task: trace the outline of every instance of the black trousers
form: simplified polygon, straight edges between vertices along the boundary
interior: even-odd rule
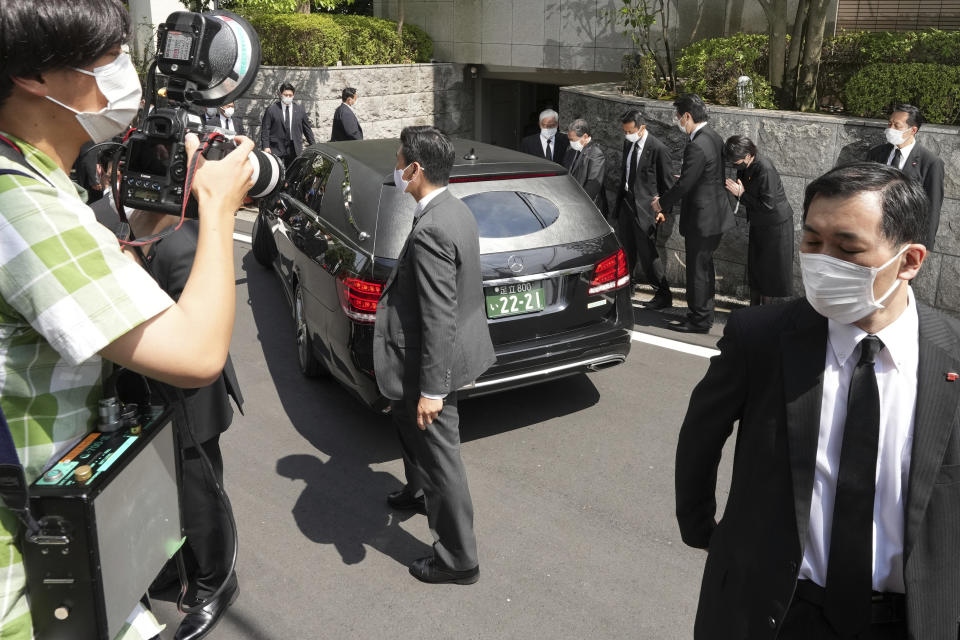
[[[400,437],[408,488],[413,491],[422,490],[425,498],[428,522],[434,541],[434,555],[447,567],[457,570],[467,570],[478,566],[476,541],[473,526],[473,507],[465,470],[460,453],[459,415],[456,393],[452,392],[444,400],[443,409],[431,425],[422,431],[416,424],[416,412],[419,395],[391,402],[391,415]]]
[[[181,470],[182,474],[181,505],[184,528],[187,540],[183,550],[191,592],[195,590],[197,598],[205,598],[212,594],[227,576],[232,553],[233,542],[228,514],[209,479],[208,473],[204,470],[202,458],[196,448],[190,447],[182,450]],[[209,458],[219,484],[223,487],[223,461],[219,445],[219,435],[200,445]]]
[[[777,640],[908,640],[905,618],[891,621],[874,622],[863,632],[855,636],[855,639],[845,639],[837,634],[823,615],[822,605],[802,598],[798,590],[787,612]]]
[[[655,222],[655,217],[638,216],[632,194],[621,194],[619,211],[617,213],[617,234],[627,256],[629,271],[633,282],[645,281],[653,287],[655,297],[670,297],[669,283],[666,278],[664,265],[657,249],[656,239],[658,226]],[[643,278],[637,277],[637,265],[643,270]]]
[[[688,307],[687,319],[690,324],[699,327],[711,327],[714,321],[715,273],[713,255],[720,243],[722,234],[710,236],[689,235],[685,236],[686,266],[686,299]]]

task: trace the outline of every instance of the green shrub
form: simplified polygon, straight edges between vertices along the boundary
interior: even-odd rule
[[[909,103],[918,107],[928,122],[942,124],[960,124],[960,66],[929,63],[878,63],[866,66],[852,77],[846,85],[846,109],[849,113],[867,117],[886,118],[890,107],[897,103]]]
[[[652,55],[628,54],[623,57],[622,68],[624,75],[624,89],[626,93],[651,98],[661,98],[665,93],[665,89],[657,79],[656,64]]]
[[[404,25],[402,41],[397,35],[395,22],[366,16],[327,14],[260,14],[246,15],[258,33],[262,48],[262,63],[266,65],[287,66],[330,66],[341,60],[346,65],[366,65],[429,61],[432,54],[432,41],[422,29],[413,25]]]
[[[768,59],[768,39],[766,35],[752,34],[738,34],[730,37],[708,39],[695,42],[684,48],[676,64],[678,81],[683,92],[697,93],[706,101],[723,105],[737,105],[737,79],[745,74],[753,80],[754,107],[772,109],[774,105],[772,90],[766,78]]]
[[[824,42],[818,81],[818,94],[822,101],[846,104],[845,88],[850,79],[867,65],[881,63],[929,63],[953,65],[960,59],[960,32],[951,31],[928,30],[923,31],[889,32],[843,31]]]

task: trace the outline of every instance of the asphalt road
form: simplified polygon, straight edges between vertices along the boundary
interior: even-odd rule
[[[609,638],[690,639],[705,553],[683,546],[674,518],[673,471],[676,437],[692,388],[707,368],[706,350],[720,335],[681,337],[701,347],[697,355],[636,340],[626,364],[607,370],[461,403],[463,452],[475,506],[481,577],[475,586],[424,585],[409,576],[406,565],[430,552],[431,537],[424,516],[393,513],[383,499],[401,486],[402,467],[390,420],[367,410],[329,379],[304,379],[297,370],[293,322],[277,276],[259,267],[243,242],[236,242],[237,316],[231,351],[246,400],[245,411],[222,438],[227,486],[239,527],[239,599],[209,638],[213,640],[384,638]],[[637,311],[637,330],[642,340],[679,337],[662,328],[662,313]],[[162,637],[171,638],[180,616],[170,602],[154,601],[159,618],[169,626]],[[728,454],[720,476],[721,497],[729,483]]]

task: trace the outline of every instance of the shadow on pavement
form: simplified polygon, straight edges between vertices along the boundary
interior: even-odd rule
[[[243,259],[248,299],[269,374],[284,411],[295,429],[316,451],[283,457],[275,463],[278,475],[307,483],[291,514],[305,537],[318,544],[334,544],[346,565],[363,562],[366,544],[405,565],[430,552],[430,547],[397,526],[408,515],[392,511],[384,501],[387,494],[402,487],[402,481],[390,473],[373,471],[370,465],[399,459],[401,450],[390,418],[367,408],[331,377],[308,379],[301,374],[297,365],[294,322],[278,276],[260,265],[249,251]],[[551,383],[463,402],[462,438],[467,441],[494,435],[586,408],[598,402],[599,392],[583,374]]]

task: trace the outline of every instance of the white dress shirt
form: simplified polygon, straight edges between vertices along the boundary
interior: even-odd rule
[[[431,192],[418,201],[415,210],[414,216],[419,215],[429,203],[430,201],[443,192],[447,190],[446,185]],[[447,394],[430,394],[421,392],[421,396],[428,399],[444,399]]]
[[[635,147],[631,146],[631,151],[628,152],[624,190],[628,191],[630,190],[629,186],[631,183],[631,177],[636,167],[639,158],[643,151],[648,133],[645,129]],[[631,153],[633,154],[631,158]]]
[[[226,117],[223,113],[220,113],[221,128],[236,132],[236,129],[232,122],[232,117],[230,118]]]
[[[911,287],[908,291],[908,307],[895,321],[876,334],[885,345],[876,358],[875,368],[880,398],[880,416],[876,487],[873,520],[873,589],[877,591],[904,593],[903,574],[904,514],[907,495],[917,391],[918,341],[918,317],[915,298]],[[828,345],[825,362],[819,436],[809,526],[799,577],[826,586],[832,522],[850,379],[859,359],[859,343],[868,334],[852,324],[839,324],[830,319]]]
[[[697,132],[708,124],[708,123],[709,122],[706,121],[699,123],[690,134],[689,137],[691,141],[692,141],[694,137]]]
[[[546,155],[547,143],[549,140],[551,147],[551,152],[549,158],[552,160],[554,156],[556,145],[556,133],[550,138],[545,138],[541,132],[540,139],[542,152]]]
[[[897,168],[902,170],[910,153],[916,144],[915,138],[910,144],[900,148],[901,156],[901,160]],[[892,162],[897,149],[897,147],[894,147],[889,154],[886,162],[888,165]]]

